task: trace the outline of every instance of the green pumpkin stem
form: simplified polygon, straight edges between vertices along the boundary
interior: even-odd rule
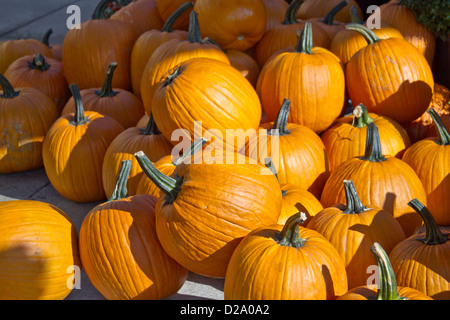
[[[41,41],[43,43],[48,47],[51,48],[49,41],[50,36],[53,32],[52,28],[49,28],[44,35]]]
[[[378,266],[379,278],[379,283],[377,292],[377,296],[376,300],[405,300],[408,298],[402,297],[398,294],[396,278],[391,264],[388,256],[384,250],[379,243],[375,242],[370,249],[374,256]]]
[[[69,87],[73,97],[75,105],[74,115],[72,118],[70,122],[73,125],[80,125],[84,124],[89,120],[85,117],[83,104],[79,88],[76,84],[70,84]]]
[[[184,3],[175,10],[169,17],[164,24],[161,30],[161,32],[172,32],[175,21],[185,12],[190,8],[194,7],[194,3],[192,1]]]
[[[199,151],[205,144],[207,140],[205,138],[201,137],[193,142],[189,148],[179,157],[174,161],[173,162],[173,166],[177,166],[183,162],[186,159],[191,157]]]
[[[433,109],[432,108],[428,110],[427,110],[433,121],[436,129],[437,135],[439,139],[439,144],[442,145],[450,145],[450,135],[438,113]]]
[[[356,23],[350,23],[345,25],[346,30],[351,30],[356,31],[363,35],[369,45],[377,42],[381,39],[370,29],[366,27],[362,24]]]
[[[130,171],[131,171],[131,167],[132,161],[130,160],[125,160],[121,162],[121,164],[118,176],[114,190],[111,197],[107,200],[109,201],[120,200],[127,197],[128,196],[127,183]]]
[[[192,43],[201,43],[201,33],[200,26],[198,20],[198,14],[196,11],[192,10],[190,13],[189,24],[188,32],[188,36],[187,40],[191,42]]]
[[[369,113],[367,109],[363,104],[359,104],[359,105],[355,107],[353,111],[353,115],[352,126],[359,128],[366,127],[366,126],[374,121],[369,115]]]
[[[278,241],[279,245],[284,246],[290,246],[295,248],[299,248],[303,246],[306,240],[299,237],[299,225],[304,223],[306,219],[306,214],[302,212],[298,212],[288,218],[283,227],[283,228],[279,234],[279,238]]]
[[[347,208],[343,211],[343,213],[348,214],[356,214],[365,212],[367,209],[362,203],[354,185],[353,181],[349,180],[344,180],[343,182],[345,191]]]
[[[177,179],[168,176],[160,172],[153,164],[144,153],[143,151],[138,151],[134,155],[143,171],[146,176],[166,195],[166,200],[164,205],[168,204],[172,204],[175,200],[180,190],[181,185],[182,181],[182,177]]]
[[[265,158],[265,166],[270,169],[277,179],[279,183],[279,179],[278,176],[277,171],[273,163],[273,162],[270,157],[266,157],[268,158]],[[287,191],[285,190],[281,190],[282,194],[282,196],[285,196],[287,193]]]
[[[300,34],[299,40],[298,40],[296,48],[296,52],[308,54],[313,54],[312,50],[313,46],[313,39],[312,26],[310,22],[306,22]]]
[[[44,57],[39,53],[35,55],[32,61],[28,61],[28,65],[30,69],[41,70],[39,71],[44,71],[48,70],[50,66],[46,61]]]
[[[283,102],[275,120],[273,124],[272,130],[269,131],[268,134],[271,135],[275,134],[280,136],[289,134],[290,132],[287,128],[288,119],[290,108],[291,103],[289,99],[285,98]]]
[[[324,18],[325,19],[319,20],[319,21],[327,25],[334,25],[334,19],[335,15],[347,5],[347,4],[346,0],[342,1],[330,10]]]
[[[364,22],[360,17],[357,10],[357,7],[353,5],[350,10],[351,18],[351,22],[356,24],[360,24],[363,25],[364,23]]]
[[[147,124],[145,129],[141,129],[141,135],[160,135],[161,133],[158,128],[154,120],[153,114],[151,113],[150,112],[149,120],[147,123]]]
[[[381,147],[381,143],[378,129],[374,122],[370,122],[367,127],[367,133],[365,150],[365,154],[362,158],[365,160],[373,162],[379,162],[387,160],[382,153]]]
[[[13,87],[9,81],[1,74],[0,75],[0,87],[2,87],[3,92],[4,93],[0,95],[1,98],[13,98],[19,95],[20,91],[15,91]]]
[[[425,228],[425,237],[418,240],[428,245],[434,245],[446,243],[448,240],[446,236],[440,231],[438,226],[430,211],[417,199],[413,199],[407,204],[412,208],[419,214],[424,222]]]
[[[297,23],[297,13],[300,7],[306,0],[293,0],[289,5],[286,11],[285,17],[283,22],[282,23],[282,24],[287,25]]]
[[[113,62],[109,64],[106,74],[105,80],[103,85],[101,89],[96,91],[96,94],[101,97],[113,97],[118,94],[118,91],[114,91],[112,87],[112,81],[114,73],[115,70],[117,66],[117,62]]]

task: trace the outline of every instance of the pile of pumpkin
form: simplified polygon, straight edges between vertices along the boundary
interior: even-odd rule
[[[417,22],[408,8],[394,1],[381,5],[382,28],[370,30],[361,19],[361,11],[356,1],[292,0],[197,0],[192,2],[159,0],[118,1],[102,0],[91,19],[67,33],[62,46],[50,46],[48,41],[11,40],[0,43],[0,133],[0,173],[5,174],[44,167],[51,184],[63,197],[76,202],[100,202],[86,216],[78,233],[67,215],[53,205],[30,199],[0,202],[0,299],[64,299],[75,285],[74,266],[83,267],[94,286],[107,299],[166,299],[183,286],[189,272],[224,279],[224,299],[450,299],[450,197],[450,112],[448,88],[434,83],[431,67],[434,51],[434,37]],[[230,130],[255,130],[240,146],[213,147]],[[373,287],[369,282],[373,266],[378,267]],[[194,121],[201,121],[201,135],[194,130]]]

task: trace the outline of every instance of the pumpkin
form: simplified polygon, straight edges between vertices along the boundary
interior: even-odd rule
[[[322,18],[317,18],[317,17],[306,19],[306,21],[310,22],[314,25],[315,24],[322,28],[327,34],[330,40],[330,43],[338,32],[345,29],[345,23],[340,21],[335,21],[335,16],[339,11],[344,9],[347,5],[347,1],[344,0],[338,3],[337,3],[335,7],[331,8],[329,12]]]
[[[226,54],[228,58],[231,65],[241,72],[244,77],[251,83],[253,87],[256,87],[257,80],[260,72],[260,68],[258,64],[254,58],[249,54],[245,52],[237,50],[226,50]]]
[[[436,44],[436,39],[433,33],[426,28],[423,24],[417,21],[414,12],[399,1],[392,1],[382,4],[379,8],[379,17],[382,23],[385,23],[400,31],[406,40],[418,49],[425,57],[429,65],[432,65],[434,59]]]
[[[114,192],[108,201],[94,207],[85,217],[80,229],[80,257],[87,275],[94,286],[107,300],[153,300],[162,299],[176,293],[183,285],[189,272],[168,256],[162,247],[156,234],[155,215],[155,205],[158,198],[148,195],[127,196],[127,174],[131,169],[131,160],[124,160],[121,164]]]
[[[302,19],[319,18],[323,17],[341,2],[341,0],[307,0],[297,13],[297,18]],[[358,4],[358,1],[354,0],[346,0],[347,5],[336,13],[335,18],[338,21],[342,22],[347,23],[351,22],[351,14],[350,10],[354,5],[357,9],[357,12],[359,17],[363,16],[361,9]]]
[[[434,219],[438,225],[450,225],[450,200],[448,196],[450,189],[450,136],[449,132],[445,127],[440,117],[434,109],[429,109],[428,112],[432,118],[437,132],[437,137],[428,138],[418,141],[407,149],[402,158],[402,160],[409,164],[417,174],[425,189],[427,197],[427,207],[432,213]]]
[[[192,159],[192,156],[197,154],[206,143],[206,139],[202,138],[199,138],[192,143],[189,148],[185,150],[180,156],[175,153],[161,157],[158,161],[154,161],[155,168],[165,175],[170,176],[178,165],[182,162],[188,159]],[[149,194],[159,198],[161,193],[161,191],[155,183],[144,174],[142,174],[137,185],[136,190],[136,194]],[[178,147],[176,150],[178,151]]]
[[[0,85],[2,89],[0,92],[0,173],[3,174],[27,171],[39,168],[43,166],[42,155],[42,146],[45,135],[53,123],[58,117],[58,110],[54,102],[48,97],[37,89],[31,87],[15,88],[10,83],[7,78],[0,74]]]
[[[120,88],[113,87],[114,79],[120,75],[115,73],[118,67],[118,62],[112,62],[109,66],[102,87],[96,87],[84,89],[80,92],[83,103],[83,106],[86,111],[94,111],[113,118],[125,128],[133,127],[144,114],[144,108],[140,99],[138,98],[130,91]],[[73,113],[75,110],[75,101],[73,97],[71,97],[66,104],[61,112],[62,115]]]
[[[160,29],[163,25],[163,21],[159,14],[156,4],[156,0],[141,0],[137,1],[132,1],[128,4],[117,11],[109,18],[112,20],[117,20],[122,21],[130,25],[138,36],[147,31],[153,29]]]
[[[320,200],[324,208],[332,206],[335,204],[345,202],[345,191],[341,181],[346,180],[352,180],[355,185],[358,194],[362,202],[377,206],[391,213],[401,225],[406,237],[408,237],[420,229],[422,222],[420,218],[406,203],[413,198],[417,198],[426,203],[426,192],[419,178],[412,168],[404,161],[396,157],[385,155],[382,150],[377,126],[373,122],[368,125],[365,152],[364,156],[360,157],[355,157],[344,162],[336,169],[330,173],[330,176],[325,185]]]
[[[363,103],[369,111],[390,117],[401,124],[407,123],[419,117],[427,108],[430,103],[434,86],[433,74],[423,55],[412,45],[405,40],[396,38],[381,39],[369,29],[359,24],[346,24],[347,29],[357,31],[364,35],[369,44],[352,56],[346,67],[346,82],[349,99],[355,104]]]
[[[401,226],[391,213],[377,206],[372,206],[370,203],[366,205],[362,203],[351,180],[343,180],[346,198],[346,202],[327,207],[313,216],[308,223],[308,228],[317,231],[330,241],[337,250],[344,261],[347,273],[348,285],[349,289],[359,286],[365,285],[367,281],[367,271],[370,266],[375,264],[375,260],[369,249],[376,240],[388,253],[399,243],[405,239],[405,235]]]
[[[149,155],[151,161],[157,161],[163,157],[171,154],[173,146],[159,131],[151,116],[146,127],[131,127],[120,133],[110,144],[105,154],[102,167],[102,177],[105,193],[107,198],[111,197],[116,184],[115,177],[119,171],[122,161],[127,160],[132,160],[132,165],[127,182],[128,195],[135,195],[139,181],[144,175],[139,165],[134,157],[134,153],[142,150]]]
[[[40,54],[46,57],[52,57],[51,51],[45,44],[38,40],[34,39],[18,39],[16,40],[10,40],[0,41],[0,74],[4,74],[4,73],[10,64],[22,56]]]
[[[329,167],[327,154],[325,147],[320,138],[314,131],[307,127],[293,123],[288,122],[291,104],[290,100],[286,98],[283,102],[279,112],[275,121],[267,123],[261,125],[258,133],[252,136],[247,144],[244,153],[249,157],[263,163],[266,157],[270,157],[274,166],[278,178],[281,185],[288,184],[294,185],[310,192],[316,197],[319,198],[326,181],[329,175]]]
[[[193,2],[186,2],[177,9],[172,14],[165,22],[162,28],[148,30],[140,35],[134,44],[131,53],[131,57],[130,68],[132,88],[134,93],[137,97],[141,98],[141,78],[148,60],[152,54],[161,44],[173,39],[187,39],[188,31],[177,29],[173,30],[173,25],[182,14],[188,9],[193,7]]]
[[[186,0],[156,0],[157,9],[163,21],[167,21],[169,18],[179,7],[187,2]],[[173,23],[173,28],[179,30],[188,30],[189,22],[189,15],[192,10],[191,6],[187,11],[182,13],[178,19]],[[196,0],[193,0],[192,3],[195,3]]]
[[[307,22],[302,32],[295,49],[274,55],[263,67],[258,78],[256,90],[261,100],[262,107],[270,121],[274,120],[284,99],[290,99],[291,105],[288,121],[308,127],[317,133],[324,131],[340,116],[344,109],[345,91],[345,81],[344,72],[338,58],[325,48],[312,46],[312,36],[311,23]]]
[[[180,63],[175,70],[158,84],[152,103],[152,112],[159,129],[165,137],[174,144],[180,139],[185,139],[191,143],[201,136],[210,141],[216,138],[216,144],[222,147],[221,143],[226,143],[226,146],[236,147],[234,137],[247,136],[255,131],[258,127],[261,116],[261,105],[255,90],[247,79],[235,68],[229,64],[219,60],[201,57],[186,60]]]
[[[83,104],[78,86],[73,84],[69,86],[75,102],[75,112],[61,116],[53,124],[46,134],[42,148],[44,168],[50,182],[57,192],[67,199],[80,203],[87,202],[102,201],[106,198],[102,181],[102,165],[105,154],[109,145],[124,129],[122,125],[112,118],[93,111],[84,111]]]
[[[330,242],[317,232],[299,225],[304,221],[305,216],[298,213],[291,216],[284,226],[280,225],[275,225],[256,228],[241,241],[231,257],[226,273],[224,287],[224,300],[331,300],[347,291],[347,277],[344,264],[340,256]]]
[[[79,285],[81,265],[79,255],[77,230],[68,215],[54,205],[34,200],[13,200],[0,202],[0,300],[61,300],[68,296],[74,287]]]
[[[219,60],[229,64],[229,60],[225,53],[216,45],[202,41],[198,21],[198,15],[196,11],[191,11],[190,16],[190,25],[187,39],[173,39],[160,45],[152,54],[147,63],[144,69],[141,80],[141,95],[146,113],[149,114],[152,110],[152,100],[155,93],[154,92],[158,86],[165,77],[172,72],[175,67],[180,63],[189,59],[197,57],[202,57]]]
[[[369,248],[376,260],[378,268],[378,285],[374,286],[370,285],[359,286],[351,289],[345,294],[337,298],[338,301],[349,300],[433,300],[433,299],[417,290],[409,287],[397,286],[396,278],[391,265],[388,254],[378,242],[376,242]]]
[[[195,0],[194,10],[198,13],[199,22],[202,33],[202,36],[210,38],[217,42],[225,51],[231,49],[243,51],[250,49],[261,39],[266,29],[266,20],[267,22],[266,8],[263,0],[218,0],[214,1],[204,0]]]
[[[171,176],[166,176],[156,169],[143,152],[139,152],[135,154],[144,172],[164,193],[157,202],[155,207],[156,219],[156,231],[161,244],[169,256],[190,271],[205,276],[217,278],[224,278],[229,260],[234,250],[242,238],[255,228],[276,223],[281,209],[281,192],[279,184],[276,178],[267,167],[246,161],[230,163],[224,163],[227,155],[223,153],[215,156],[210,162],[179,164]]]
[[[113,61],[117,62],[117,69],[112,83],[112,87],[127,90],[131,90],[130,67],[130,58],[132,47],[138,36],[130,25],[122,21],[110,19],[104,19],[102,15],[102,4],[107,0],[103,0],[97,7],[93,14],[92,19],[82,22],[79,29],[70,29],[66,34],[62,45],[63,65],[65,75],[68,83],[71,84],[76,83],[81,90],[85,89],[101,87],[104,81],[104,75],[110,63]]]
[[[57,59],[45,57],[39,54],[20,57],[7,68],[4,75],[14,87],[34,87],[52,99],[60,112],[67,102],[71,95],[63,71],[62,63]]]
[[[269,59],[278,52],[288,47],[295,46],[298,42],[298,36],[299,38],[298,30],[303,29],[307,21],[296,19],[295,15],[297,11],[306,0],[293,0],[290,4],[286,11],[284,20],[277,25],[266,31],[255,47],[254,54],[255,59],[261,68],[262,68]],[[314,35],[313,44],[315,46],[327,48],[329,46],[330,40],[326,32],[316,24],[312,25]]]
[[[62,61],[62,46],[59,44],[50,44],[50,36],[53,32],[52,28],[49,28],[44,35],[41,41],[50,49],[52,58],[57,60]]]
[[[345,116],[340,118],[328,129],[320,135],[328,155],[330,171],[334,171],[341,163],[354,157],[360,156],[364,156],[367,131],[367,125],[372,122],[376,124],[379,130],[380,140],[381,146],[384,154],[401,158],[406,149],[411,145],[410,139],[405,129],[395,121],[385,116],[378,115],[374,113],[369,113],[367,109],[363,104],[360,104],[353,109],[352,115]]]
[[[449,230],[439,229],[433,217],[433,215],[421,201],[417,199],[413,199],[408,203],[420,216],[424,220],[425,232],[414,235],[399,243],[390,253],[389,257],[399,285],[413,288],[427,295],[436,300],[450,300],[450,286],[449,282],[450,272],[449,266],[450,256],[450,234]]]
[[[266,31],[272,28],[280,23],[284,20],[286,11],[289,5],[287,1],[283,0],[263,0],[265,6],[266,12]]]

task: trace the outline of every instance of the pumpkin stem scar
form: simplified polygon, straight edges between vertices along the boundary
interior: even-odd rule
[[[425,237],[418,240],[428,245],[437,245],[446,243],[449,239],[440,231],[438,226],[435,221],[430,211],[417,199],[413,199],[407,204],[412,208],[419,214],[424,222],[425,228]]]
[[[161,30],[161,32],[172,32],[173,26],[176,20],[186,11],[194,6],[194,4],[191,0],[190,2],[183,3],[180,7],[171,14],[164,24]]]
[[[1,74],[0,75],[0,85],[2,88],[3,89],[3,93],[0,97],[5,98],[13,98],[19,95],[20,91],[15,91],[13,87],[9,81]]]
[[[170,74],[163,80],[163,84],[162,84],[164,87],[170,85],[175,79],[180,73],[181,75],[181,66],[179,66],[173,71],[174,72]]]
[[[50,65],[51,64],[48,64],[43,56],[39,53],[34,56],[33,60],[29,61],[28,62],[28,67],[31,69],[39,70],[41,71],[45,71],[49,69]]]
[[[300,223],[304,223],[306,219],[306,214],[302,212],[298,212],[287,219],[283,228],[279,234],[278,232],[278,244],[282,246],[290,246],[295,248],[299,248],[303,246],[307,239],[303,239],[299,237],[299,227]]]
[[[128,178],[131,168],[132,161],[130,160],[125,160],[121,162],[121,164],[115,188],[112,195],[108,200],[108,202],[125,198],[128,196],[127,184]]]

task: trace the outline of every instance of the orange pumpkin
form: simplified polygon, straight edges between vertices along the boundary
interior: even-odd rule
[[[426,193],[421,181],[415,172],[407,163],[400,159],[395,157],[386,155],[382,152],[378,129],[374,122],[368,124],[365,152],[364,156],[360,157],[355,157],[344,162],[332,172],[324,187],[320,201],[325,208],[333,205],[345,201],[345,190],[342,184],[342,180],[352,180],[360,197],[362,202],[377,206],[391,213],[401,225],[406,237],[408,237],[418,231],[422,224],[420,217],[407,205],[408,199],[417,198],[426,203]]]
[[[252,56],[245,52],[237,50],[226,50],[226,54],[228,58],[231,65],[241,72],[244,77],[251,83],[253,87],[256,87],[257,80],[260,72],[260,68],[257,62]]]
[[[101,201],[106,198],[102,181],[102,165],[105,154],[109,145],[117,135],[121,133],[124,129],[122,125],[112,118],[93,111],[84,111],[80,93],[76,84],[71,84],[70,88],[75,102],[75,112],[62,116],[55,121],[47,133],[42,147],[43,161],[46,173],[52,185],[63,197],[76,202],[88,202]]]
[[[450,191],[450,135],[440,117],[434,109],[429,109],[428,112],[432,118],[435,125],[435,129],[437,133],[437,137],[428,138],[418,141],[407,149],[403,155],[402,160],[409,164],[416,173],[424,186],[427,196],[427,207],[432,213],[435,220],[438,225],[450,225],[450,200],[448,196]]]
[[[177,166],[171,177],[165,175],[158,171],[148,159],[143,152],[137,152],[136,156],[145,174],[160,188],[163,193],[156,205],[156,228],[158,237],[164,249],[173,259],[192,272],[211,277],[224,278],[230,257],[242,238],[255,228],[271,225],[276,222],[281,210],[281,191],[278,181],[268,168],[262,165],[252,164],[247,161],[230,163],[225,163],[227,155],[223,153],[211,159],[209,163],[182,163]]]
[[[224,289],[224,300],[332,300],[348,291],[347,282],[347,276],[343,261],[332,244],[316,231],[300,226],[305,218],[299,213],[291,216],[284,226],[276,225],[256,228],[241,241],[235,250],[230,260],[225,278]]]
[[[369,44],[352,56],[346,67],[346,82],[349,99],[355,104],[363,103],[367,108],[371,112],[387,116],[402,124],[408,123],[423,114],[430,103],[434,86],[433,74],[430,67],[422,54],[412,45],[405,40],[396,38],[381,39],[369,29],[359,24],[348,24],[345,28],[357,31],[364,35]]]
[[[67,214],[58,208],[50,204],[33,200],[0,201],[0,300],[61,300],[68,296],[74,287],[79,286],[81,266],[78,248],[78,236],[75,226]]]
[[[367,130],[367,125],[372,122],[376,124],[379,130],[380,140],[381,146],[384,154],[401,158],[404,152],[411,144],[409,137],[405,129],[395,121],[387,117],[378,115],[374,113],[369,113],[364,105],[360,104],[353,109],[353,114],[339,118],[334,124],[320,136],[326,149],[329,161],[330,171],[334,171],[341,163],[354,157],[364,155],[365,149]]]
[[[42,145],[46,134],[53,123],[58,117],[59,112],[54,102],[48,97],[37,89],[31,87],[17,88],[15,89],[7,79],[0,73],[0,87],[3,89],[0,92],[0,173],[3,174],[26,171],[36,169],[42,167]]]
[[[378,270],[378,285],[370,285],[359,286],[351,289],[345,294],[337,298],[338,301],[347,300],[433,300],[433,299],[419,291],[409,287],[397,286],[397,281],[387,254],[379,243],[375,242],[370,248],[371,251],[377,262]]]
[[[130,91],[120,88],[113,87],[113,80],[120,75],[115,74],[118,66],[117,62],[111,62],[106,73],[106,74],[103,86],[84,89],[80,92],[83,103],[83,106],[86,111],[94,111],[107,116],[111,117],[121,124],[125,128],[133,127],[144,114],[144,108],[142,102]],[[73,113],[75,110],[75,101],[73,97],[71,97],[66,104],[61,112],[62,115]]]
[[[424,220],[425,231],[414,235],[399,243],[390,253],[389,257],[399,285],[413,288],[427,295],[436,300],[450,300],[450,281],[449,283],[450,271],[449,265],[450,257],[450,231],[447,229],[439,229],[433,217],[433,215],[422,202],[417,199],[413,199],[408,203],[420,216]]]
[[[323,17],[331,10],[339,4],[342,0],[307,0],[297,13],[297,18],[302,19],[319,18]],[[347,23],[351,22],[351,7],[355,6],[357,9],[358,16],[361,17],[363,16],[360,8],[356,0],[346,0],[347,4],[344,8],[340,10],[336,13],[335,18],[338,21],[342,22]]]
[[[287,1],[283,0],[263,0],[265,6],[266,12],[266,31],[278,25],[284,20],[286,11],[289,5]]]
[[[312,46],[312,36],[311,23],[307,22],[298,41],[297,47],[293,51],[291,50],[274,55],[264,66],[261,71],[257,83],[256,90],[260,98],[263,109],[270,121],[274,120],[284,99],[290,99],[291,105],[288,121],[308,127],[317,133],[324,131],[340,116],[344,109],[345,91],[345,81],[344,72],[338,58],[332,53],[326,49]]]
[[[39,54],[20,57],[15,61],[6,69],[4,76],[9,79],[10,83],[15,87],[33,87],[50,97],[58,108],[59,113],[61,111],[71,96],[69,88],[63,72],[63,67],[61,62],[57,59],[45,57]]]
[[[366,205],[362,203],[351,180],[343,180],[346,198],[346,202],[337,204],[331,207],[326,207],[311,218],[308,224],[308,228],[317,231],[330,241],[337,250],[344,261],[347,273],[348,283],[348,287],[352,288],[365,285],[367,282],[367,271],[370,266],[375,264],[375,259],[370,253],[369,249],[375,241],[381,244],[388,253],[399,243],[405,239],[405,235],[399,222],[393,217],[391,213],[376,206],[369,204]]]

